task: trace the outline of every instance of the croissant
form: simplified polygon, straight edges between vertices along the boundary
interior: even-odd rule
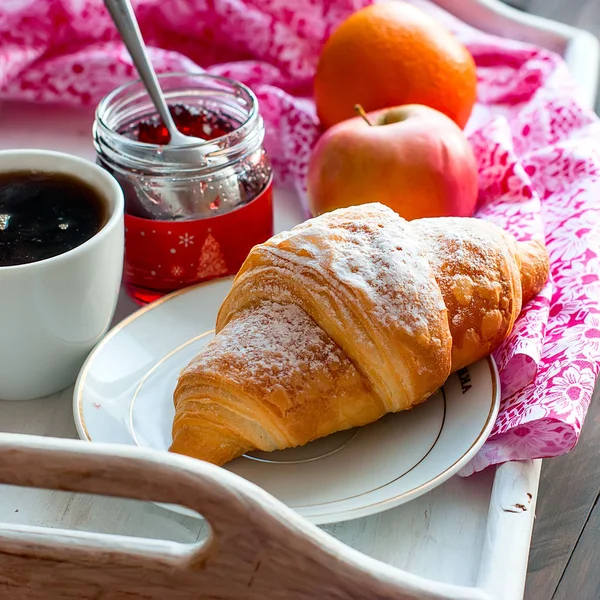
[[[181,373],[174,393],[175,413],[170,450],[221,465],[251,450],[269,451],[302,445],[318,438],[375,421],[387,413],[410,409],[434,393],[451,373],[494,351],[510,332],[523,304],[536,295],[548,278],[549,260],[544,244],[536,241],[520,242],[490,222],[468,218],[432,218],[407,221],[381,204],[367,204],[323,214],[252,248],[217,316],[216,335]]]

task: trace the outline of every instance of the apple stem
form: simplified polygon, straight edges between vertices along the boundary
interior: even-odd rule
[[[354,107],[355,112],[370,126],[372,126],[373,125],[369,119],[364,109],[361,104],[356,104]]]

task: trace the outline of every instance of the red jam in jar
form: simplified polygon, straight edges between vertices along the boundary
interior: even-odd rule
[[[212,140],[233,132],[239,124],[227,119],[222,115],[204,107],[198,108],[183,104],[168,105],[169,110],[178,130],[185,135],[208,140]],[[169,132],[158,115],[150,117],[135,123],[127,129],[122,130],[121,133],[144,143],[160,145],[168,144],[170,140]]]
[[[174,122],[181,132],[202,139],[202,143],[181,148],[168,145],[169,135],[138,81],[114,91],[100,102],[94,126],[94,139],[98,162],[115,176],[122,186],[126,202],[126,237],[124,284],[130,295],[140,303],[149,302],[165,294],[202,281],[236,273],[251,248],[269,238],[273,233],[270,161],[263,147],[264,125],[258,111],[257,100],[249,89],[236,82],[215,75],[159,75]]]

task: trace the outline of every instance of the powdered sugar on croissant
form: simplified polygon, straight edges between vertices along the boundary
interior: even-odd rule
[[[217,318],[217,335],[182,373],[174,396],[176,409],[171,450],[222,464],[252,449],[273,450],[305,444],[315,438],[374,421],[387,413],[408,409],[425,399],[441,386],[451,371],[492,352],[509,333],[522,306],[522,262],[518,242],[494,225],[475,219],[426,219],[408,222],[383,205],[368,204],[324,214],[253,248],[238,274]],[[527,245],[527,284],[541,287],[547,276],[547,255],[541,245]]]

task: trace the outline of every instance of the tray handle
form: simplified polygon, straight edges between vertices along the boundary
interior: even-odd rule
[[[491,600],[487,594],[479,590],[434,582],[394,568],[350,548],[319,529],[255,485],[219,467],[189,458],[141,448],[14,434],[0,434],[0,482],[14,485],[112,496],[181,505],[196,511],[206,517],[212,528],[212,538],[189,549],[180,544],[117,537],[81,532],[70,532],[19,526],[0,526],[0,554],[3,558],[0,570],[0,590],[7,576],[7,560],[19,561],[14,568],[23,570],[25,558],[35,562],[35,580],[40,581],[39,570],[48,569],[48,577],[52,577],[55,561],[76,566],[78,582],[84,581],[89,591],[91,582],[104,589],[97,578],[111,576],[112,586],[127,566],[126,586],[136,577],[144,598],[165,598],[177,590],[177,598],[196,598],[199,591],[216,599],[242,598],[256,600],[266,597],[299,600],[348,598],[370,600]],[[98,561],[106,564],[104,569],[92,568]],[[41,594],[35,598],[61,598]]]

